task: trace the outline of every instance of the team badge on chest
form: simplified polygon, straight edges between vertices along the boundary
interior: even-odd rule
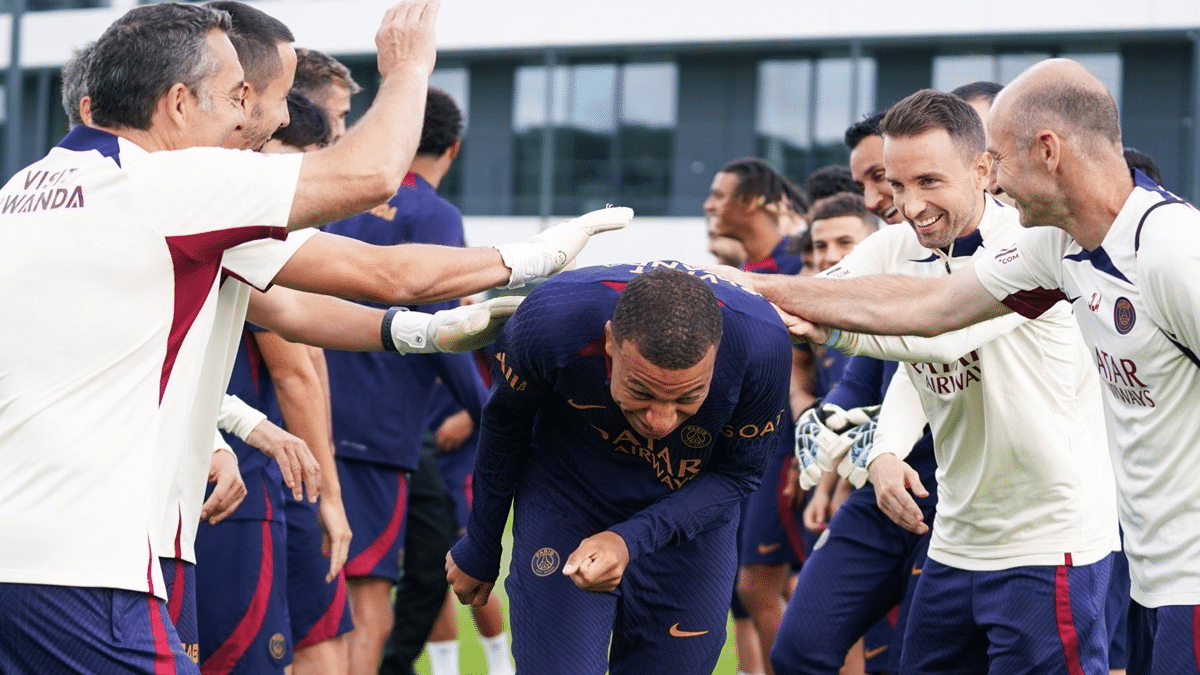
[[[538,550],[534,553],[531,562],[531,568],[534,574],[540,577],[546,577],[558,570],[560,563],[560,557],[555,549],[547,547]]]
[[[1129,333],[1134,327],[1136,320],[1136,313],[1133,305],[1131,301],[1124,297],[1119,297],[1114,304],[1114,325],[1118,333],[1124,335]]]

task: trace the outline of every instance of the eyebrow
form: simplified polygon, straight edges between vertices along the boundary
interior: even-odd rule
[[[701,392],[707,384],[701,383],[691,389],[687,390],[679,395],[674,397],[674,399],[682,398],[686,396]],[[653,395],[651,388],[641,381],[636,379],[631,379],[630,381],[631,387],[635,385],[645,392]]]

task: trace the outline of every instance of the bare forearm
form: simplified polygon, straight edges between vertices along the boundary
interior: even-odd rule
[[[326,413],[326,398],[306,346],[291,343],[276,335],[259,333],[257,337],[274,386],[287,430],[307,443],[322,471],[322,492],[329,497],[341,497],[331,441],[331,431]]]
[[[385,311],[334,298],[277,287],[264,294],[254,290],[246,315],[249,321],[272,331],[287,340],[323,348],[345,351],[382,351],[381,325]]]
[[[291,229],[325,223],[367,210],[389,199],[396,191],[415,155],[422,129],[428,80],[436,59],[434,27],[439,1],[415,0],[400,3],[386,12],[375,40],[378,66],[383,78],[372,106],[363,117],[339,142],[328,148],[305,156],[289,221]]]
[[[846,330],[885,335],[913,335],[930,337],[1006,313],[1007,309],[987,293],[969,268],[962,268],[949,277],[929,279],[890,275],[874,276],[845,280],[767,275],[754,275],[751,286],[786,311],[813,322]]]
[[[275,277],[275,283],[293,289],[350,299],[371,301],[392,305],[422,304],[466,296],[508,283],[511,270],[504,265],[498,250],[489,247],[465,248],[419,244],[406,244],[390,246],[374,246],[349,238],[326,233],[319,233],[298,249]]]

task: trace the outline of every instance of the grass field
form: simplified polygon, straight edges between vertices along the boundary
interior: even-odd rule
[[[468,608],[459,604],[458,608],[460,633],[459,670],[460,675],[486,675],[487,671],[485,656],[476,630]],[[736,659],[732,640],[733,630],[731,621],[727,628],[728,638],[721,655],[713,675],[736,675],[737,671]],[[511,547],[511,517],[504,536],[504,555],[501,567],[502,572],[508,570]],[[418,675],[431,675],[427,655],[423,652],[416,664],[415,668]],[[507,609],[507,597],[502,583],[498,583],[496,589]]]

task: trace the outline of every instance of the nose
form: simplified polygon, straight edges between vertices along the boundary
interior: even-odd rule
[[[647,408],[643,417],[643,421],[648,430],[652,432],[656,437],[663,437],[673,431],[677,423],[678,415],[675,406],[670,404],[654,403]]]
[[[894,194],[893,197],[894,204],[898,210],[906,216],[910,220],[914,220],[920,216],[926,208],[926,204],[923,200],[907,197],[902,193],[898,195]]]

